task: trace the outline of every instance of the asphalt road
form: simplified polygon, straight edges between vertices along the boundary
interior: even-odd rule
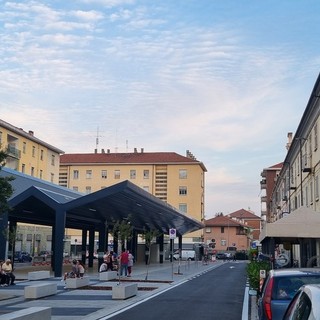
[[[113,320],[126,320],[130,319],[149,320],[167,319],[182,320],[241,320],[242,316],[242,310],[246,281],[246,263],[229,262],[215,269],[205,273],[150,299],[133,307],[111,317]]]

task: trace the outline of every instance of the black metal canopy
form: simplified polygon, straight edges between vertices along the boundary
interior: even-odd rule
[[[128,181],[123,182],[87,195],[82,194],[23,174],[6,168],[3,168],[0,172],[1,176],[13,176],[15,179],[12,183],[15,190],[13,195],[8,202],[13,209],[9,212],[9,220],[18,222],[29,223],[52,226],[54,225],[56,212],[62,210],[66,212],[66,227],[76,229],[91,228],[97,231],[103,225],[112,225],[117,221],[121,221],[126,218],[138,232],[147,229],[156,229],[164,233],[168,233],[170,228],[176,229],[177,234],[181,235],[204,228],[202,223],[185,215],[159,199]]]

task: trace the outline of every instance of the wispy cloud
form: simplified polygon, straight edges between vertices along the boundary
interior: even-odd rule
[[[273,37],[266,35],[263,25],[263,11],[259,9],[261,17],[250,15],[243,7],[225,14],[224,5],[216,6],[213,2],[205,1],[206,7],[193,0],[181,6],[180,2],[147,3],[142,1],[110,0],[83,0],[76,3],[68,2],[62,5],[52,1],[7,2],[0,4],[0,19],[4,22],[0,32],[0,93],[2,98],[0,104],[3,119],[27,130],[33,130],[38,137],[68,152],[89,152],[94,149],[97,126],[101,131],[100,147],[123,151],[143,146],[146,151],[175,151],[183,154],[189,148],[207,167],[207,209],[212,212],[231,210],[249,206],[259,208],[259,175],[262,168],[282,160],[287,132],[295,130],[301,116],[317,74],[320,56],[315,43],[297,32],[291,42],[276,38],[280,19],[274,21]],[[303,48],[295,43],[302,37],[305,44]],[[273,12],[274,20],[281,7],[277,6]],[[308,23],[316,18],[310,13]],[[314,31],[308,29],[310,38]]]

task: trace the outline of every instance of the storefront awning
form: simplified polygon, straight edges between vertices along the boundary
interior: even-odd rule
[[[320,238],[320,213],[306,207],[300,207],[300,208],[292,212],[288,215],[277,221],[273,223],[265,223],[261,231],[259,240],[262,241],[266,238],[276,237],[287,238]]]

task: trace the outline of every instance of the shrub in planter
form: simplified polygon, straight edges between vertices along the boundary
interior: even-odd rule
[[[255,290],[259,293],[260,281],[260,270],[266,270],[266,274],[271,269],[271,265],[270,262],[264,261],[257,261],[253,260],[249,262],[246,269],[247,271],[247,275],[249,283],[250,288]]]

